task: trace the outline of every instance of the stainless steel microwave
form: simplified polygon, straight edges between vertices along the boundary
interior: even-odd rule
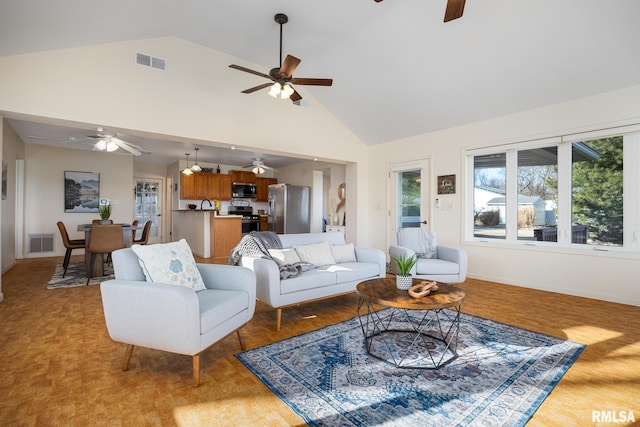
[[[254,199],[256,196],[256,184],[248,183],[238,183],[234,182],[232,185],[232,198],[243,198]]]

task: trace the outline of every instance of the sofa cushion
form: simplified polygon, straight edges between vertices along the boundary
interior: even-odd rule
[[[379,276],[380,272],[380,268],[378,264],[362,262],[348,262],[324,267],[323,269],[333,272],[336,274],[337,283],[342,283],[354,281],[358,281]]]
[[[453,262],[437,259],[418,259],[416,266],[416,274],[442,275],[443,274],[459,274],[459,264]]]
[[[287,279],[280,280],[280,293],[285,294],[333,285],[337,283],[337,277],[336,273],[325,269],[313,269],[302,273],[301,275]]]
[[[331,248],[328,242],[323,242],[319,243],[299,246],[293,246],[301,261],[310,263],[317,267],[335,264],[336,262],[331,251]]]
[[[214,290],[207,289],[197,293],[200,311],[200,333],[203,334],[213,329],[223,322],[227,321],[234,316],[247,309],[248,305],[248,295],[246,292],[229,290],[222,290],[218,289]]]
[[[152,282],[176,285],[187,287],[197,291],[206,289],[200,273],[197,267],[190,248],[185,239],[181,239],[181,241],[162,244],[144,245],[132,245],[131,248],[138,257],[138,260],[148,282]]]
[[[342,245],[331,245],[331,250],[336,263],[355,262],[357,261],[356,257],[353,243]]]
[[[291,248],[287,248],[285,249],[268,249],[268,251],[273,260],[281,266],[285,265],[289,265],[297,263],[301,261],[295,249]]]

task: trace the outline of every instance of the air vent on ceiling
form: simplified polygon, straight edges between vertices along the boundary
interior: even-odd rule
[[[164,71],[166,70],[166,60],[137,52],[136,57],[136,62],[137,64],[153,68]]]

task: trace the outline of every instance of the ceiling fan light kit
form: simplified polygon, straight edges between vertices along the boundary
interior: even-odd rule
[[[302,97],[295,89],[292,85],[332,86],[332,79],[322,78],[294,78],[293,73],[301,61],[301,60],[291,55],[287,55],[283,63],[282,56],[282,40],[283,24],[288,23],[288,16],[282,13],[278,13],[274,17],[275,22],[280,25],[280,66],[270,70],[269,74],[267,74],[234,64],[229,65],[229,67],[235,69],[269,79],[274,83],[265,83],[242,91],[242,93],[249,94],[262,89],[270,88],[268,94],[277,99],[290,99],[294,104],[299,105]]]
[[[97,141],[94,145],[95,150],[111,152],[118,150],[118,145],[110,138],[105,138],[107,139],[101,139]]]

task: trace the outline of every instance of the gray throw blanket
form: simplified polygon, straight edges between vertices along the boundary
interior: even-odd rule
[[[276,233],[268,231],[260,232],[252,231],[243,237],[239,243],[230,253],[228,265],[238,265],[242,256],[258,256],[264,258],[273,259],[269,253],[268,249],[282,249],[281,241]],[[280,264],[274,260],[279,266],[280,278],[283,279],[299,276],[302,272],[314,268],[312,264],[301,262],[290,264]]]

